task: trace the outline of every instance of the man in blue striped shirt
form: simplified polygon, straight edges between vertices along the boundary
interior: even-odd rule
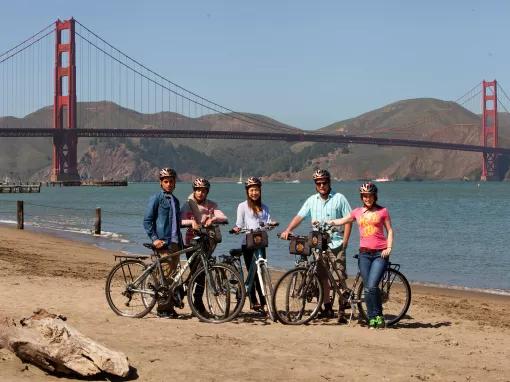
[[[349,215],[352,210],[345,196],[331,190],[331,178],[330,174],[327,170],[317,169],[313,176],[317,193],[309,197],[281,235],[281,239],[287,239],[289,234],[293,230],[306,218],[310,217],[312,222],[316,221],[323,223],[333,219],[341,218]],[[335,266],[339,271],[341,276],[346,280],[347,279],[346,268],[346,260],[345,251],[347,247],[352,225],[347,223],[344,228],[343,239],[339,232],[334,232],[331,236],[331,241],[329,245],[328,255]],[[331,287],[324,266],[319,262],[318,275],[324,288],[324,308],[320,316],[326,318],[333,318],[334,314],[330,296]],[[344,311],[344,300],[341,294],[339,300],[338,323],[347,323]]]

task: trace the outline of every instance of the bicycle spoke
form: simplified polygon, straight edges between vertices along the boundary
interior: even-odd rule
[[[151,274],[141,278],[140,277],[144,272],[146,267],[143,262],[136,260],[124,260],[114,267],[108,276],[106,283],[105,291],[108,303],[114,312],[119,315],[131,317],[142,317],[151,311],[156,302],[156,297],[157,283]]]

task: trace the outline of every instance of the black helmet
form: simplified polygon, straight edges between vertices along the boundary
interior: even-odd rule
[[[256,186],[261,187],[262,183],[260,179],[256,177],[250,177],[246,180],[245,184],[245,188],[250,188],[248,187]]]
[[[171,168],[162,168],[159,173],[159,178],[160,180],[167,177],[176,178],[177,176],[177,174],[175,170]]]
[[[314,172],[313,176],[313,180],[316,181],[319,179],[325,179],[330,180],[331,177],[329,171],[328,171],[324,169],[318,169]]]

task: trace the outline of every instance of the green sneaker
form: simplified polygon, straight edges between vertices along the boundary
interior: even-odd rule
[[[378,328],[385,328],[385,321],[383,316],[376,316],[374,320],[375,322],[375,327]]]
[[[377,320],[376,318],[372,318],[371,320],[370,318],[368,325],[369,329],[375,329],[377,326]]]

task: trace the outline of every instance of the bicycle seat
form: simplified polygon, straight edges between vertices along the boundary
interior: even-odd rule
[[[238,248],[234,249],[232,249],[229,251],[230,255],[237,257],[239,257],[243,254],[242,249]]]

